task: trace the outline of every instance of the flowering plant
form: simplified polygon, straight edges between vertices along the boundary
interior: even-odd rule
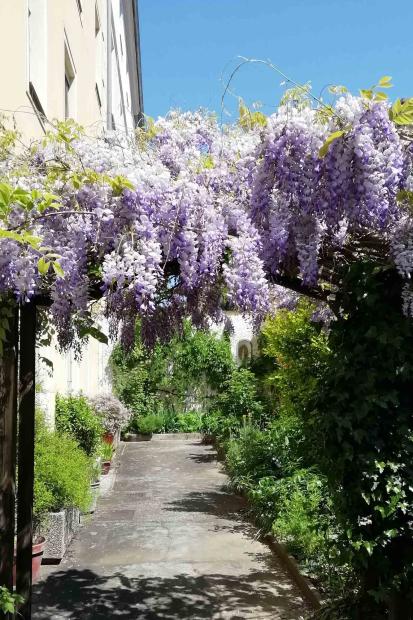
[[[131,412],[114,396],[110,394],[101,394],[90,399],[90,403],[95,412],[101,419],[104,429],[109,433],[113,434],[126,425],[131,416]]]
[[[359,260],[362,255],[395,265],[406,280],[403,305],[408,313],[412,308],[409,280],[413,267],[412,214],[413,188],[411,140],[399,128],[413,121],[412,100],[398,101],[391,107],[375,87],[356,97],[343,92],[333,106],[299,104],[287,97],[273,116],[249,116],[244,105],[239,123],[221,127],[214,116],[205,112],[188,113],[172,112],[129,137],[111,133],[89,139],[75,123],[60,123],[42,142],[25,151],[3,152],[0,170],[0,296],[13,296],[24,302],[36,296],[47,298],[61,347],[68,347],[90,334],[99,336],[90,311],[90,297],[103,295],[112,335],[117,335],[120,326],[123,344],[132,345],[136,318],[140,315],[144,342],[151,344],[181,329],[183,318],[190,317],[194,326],[205,327],[210,319],[221,320],[224,301],[261,319],[268,309],[269,282],[277,282],[326,299],[339,284],[337,265]],[[387,76],[378,83],[383,89],[390,85]]]

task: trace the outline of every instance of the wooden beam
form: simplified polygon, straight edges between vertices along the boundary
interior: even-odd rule
[[[25,620],[31,619],[32,570],[33,514],[34,457],[35,419],[35,347],[36,325],[36,307],[34,301],[21,305],[20,312],[19,366],[20,373],[19,394],[18,476],[17,499],[17,546],[16,569],[16,591],[24,598],[24,602],[19,609],[19,616]]]
[[[13,567],[15,523],[15,476],[17,413],[17,309],[11,305],[12,316],[8,318],[9,328],[6,333],[6,339],[3,346],[3,353],[0,360],[0,585],[12,590],[13,586]],[[2,304],[2,316],[4,311],[8,313],[9,305],[6,301]]]

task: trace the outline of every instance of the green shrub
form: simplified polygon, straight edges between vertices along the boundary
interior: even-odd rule
[[[100,417],[95,414],[93,409],[86,398],[82,395],[65,397],[58,395],[56,397],[56,430],[61,433],[65,433],[73,437],[88,456],[92,456],[97,454],[101,441],[102,436],[104,432],[104,428]]]
[[[264,378],[263,383],[271,390],[277,405],[277,410],[279,415],[306,417],[312,398],[317,391],[318,381],[323,377],[330,352],[328,342],[328,335],[322,330],[321,325],[311,320],[316,309],[315,305],[307,300],[301,299],[295,311],[279,310],[275,316],[268,317],[262,328],[261,335],[261,345],[263,354],[276,365],[273,369],[267,364],[268,371]]]
[[[135,429],[138,432],[143,434],[158,433],[163,431],[165,420],[163,415],[159,414],[149,414],[147,415],[138,417],[135,421],[136,426]]]
[[[78,445],[76,441],[68,436],[47,429],[39,413],[36,420],[35,463],[34,498],[34,518],[37,528],[41,524],[47,512],[58,511],[67,507],[75,507],[85,511],[90,502],[90,482],[92,475],[92,465],[91,460]]]
[[[203,425],[202,418],[203,417],[201,412],[193,411],[185,413],[181,413],[177,415],[177,428],[178,432],[190,433],[193,432],[198,432],[202,429]]]
[[[322,477],[307,470],[299,470],[293,476],[284,478],[275,483],[276,491],[277,515],[273,523],[272,529],[275,536],[286,542],[293,553],[300,558],[311,558],[318,554],[325,547],[326,539],[326,532],[329,525],[329,514],[326,481]]]
[[[117,396],[137,418],[150,414],[168,414],[168,430],[178,430],[175,423],[178,412],[185,412],[188,396],[196,400],[205,408],[209,406],[211,390],[216,391],[221,389],[224,381],[235,367],[227,337],[220,338],[212,333],[195,329],[188,320],[183,326],[182,332],[167,343],[157,343],[153,350],[149,351],[142,345],[139,321],[136,325],[134,346],[131,351],[125,352],[119,344],[115,347],[110,360],[114,390]],[[135,425],[132,421],[129,430]]]
[[[222,390],[218,395],[216,399],[215,406],[224,416],[233,416],[239,419],[241,423],[243,417],[259,420],[263,411],[263,407],[258,398],[257,392],[256,379],[253,373],[247,369],[240,368],[233,371],[223,383]]]
[[[337,555],[336,538],[343,533],[338,529],[333,509],[332,497],[329,493],[326,479],[310,470],[302,469],[287,477],[277,479],[273,477],[263,477],[249,490],[248,494],[254,516],[264,532],[271,532],[279,540],[284,543],[300,562],[303,569],[319,580],[319,586],[327,590],[329,595],[341,596],[353,586],[351,573],[349,566],[340,561]]]
[[[340,540],[343,559],[350,562],[359,579],[360,589],[366,602],[382,604],[382,617],[387,617],[389,606],[397,610],[397,617],[408,617],[413,605],[413,539],[412,534],[413,510],[413,321],[401,314],[400,299],[403,283],[396,272],[366,262],[353,266],[344,277],[342,291],[336,295],[336,304],[340,311],[338,320],[332,324],[329,344],[333,352],[306,426],[306,433],[313,438],[314,457],[329,481],[334,500],[334,510],[345,534]]]
[[[229,440],[226,447],[226,466],[230,477],[234,486],[239,489],[248,489],[255,484],[262,478],[266,476],[278,476],[281,472],[276,457],[270,434],[253,426],[247,425],[241,429],[238,436]]]

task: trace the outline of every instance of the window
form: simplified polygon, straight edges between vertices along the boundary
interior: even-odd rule
[[[252,346],[250,341],[245,340],[238,342],[237,351],[237,356],[238,362],[240,365],[244,365],[250,360],[251,356]]]

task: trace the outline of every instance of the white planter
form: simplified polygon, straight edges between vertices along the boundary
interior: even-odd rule
[[[44,534],[46,540],[43,557],[43,563],[58,563],[63,557],[66,551],[67,547],[80,525],[80,511],[74,508],[69,508],[59,512],[49,513],[47,519],[47,525]]]
[[[90,484],[91,500],[91,502],[88,510],[81,514],[91,514],[95,512],[97,504],[97,501],[100,494],[100,481],[97,481]]]

